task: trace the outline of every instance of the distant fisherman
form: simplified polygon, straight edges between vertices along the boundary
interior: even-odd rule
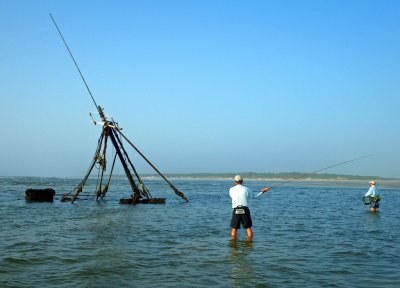
[[[376,182],[372,180],[372,181],[369,182],[370,186],[369,190],[368,190],[364,196],[364,203],[369,203],[365,200],[369,201],[370,206],[370,210],[373,212],[377,212],[379,207],[379,202],[381,197],[379,195],[377,191],[376,184]]]
[[[243,180],[240,175],[236,175],[234,179],[235,186],[229,189],[229,194],[232,200],[232,209],[233,207],[231,222],[231,234],[232,238],[237,238],[237,229],[240,229],[240,225],[246,230],[248,238],[246,239],[251,240],[253,236],[252,225],[252,221],[250,212],[249,207],[249,200],[252,193],[249,188],[243,186]],[[264,191],[265,192],[269,190]]]

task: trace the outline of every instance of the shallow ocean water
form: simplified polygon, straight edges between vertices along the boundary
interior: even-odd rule
[[[81,179],[0,177],[0,287],[226,287],[400,287],[399,259],[400,255],[398,209],[400,200],[400,189],[379,187],[382,198],[380,211],[372,214],[361,200],[368,186],[319,183],[311,185],[301,182],[280,186],[252,201],[250,206],[254,225],[254,239],[250,242],[246,240],[245,230],[241,229],[237,241],[230,240],[230,222],[231,208],[228,190],[232,183],[224,180],[171,180],[191,201],[186,204],[159,180],[144,181],[154,197],[167,197],[166,205],[120,205],[117,200],[130,195],[128,181],[121,179],[112,180],[107,199],[98,202],[91,198],[77,201],[73,204],[59,202],[61,194],[71,191]],[[55,188],[56,195],[54,203],[31,203],[23,200],[26,188]],[[270,182],[248,181],[244,184],[256,192]]]

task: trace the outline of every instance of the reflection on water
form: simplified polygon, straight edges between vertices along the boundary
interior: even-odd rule
[[[230,272],[229,282],[232,287],[245,287],[255,283],[254,276],[252,272],[254,268],[252,267],[253,265],[248,261],[248,256],[251,251],[253,247],[253,239],[239,240],[236,238],[231,238],[229,242],[229,246],[231,247],[231,253],[229,259],[232,265],[231,274]]]
[[[229,245],[232,249],[233,252],[248,252],[253,246],[253,239],[239,240],[237,239],[239,238],[232,238],[232,236],[229,242]]]

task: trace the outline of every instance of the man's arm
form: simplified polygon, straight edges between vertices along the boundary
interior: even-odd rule
[[[272,187],[266,187],[261,190],[259,191],[263,193],[264,193],[269,191],[271,188]]]

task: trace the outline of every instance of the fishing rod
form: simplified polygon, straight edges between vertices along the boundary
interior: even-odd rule
[[[307,173],[301,175],[301,176],[290,179],[274,185],[270,186],[268,191],[272,189],[290,182],[304,178],[308,176],[325,170],[342,165],[352,162],[367,158],[372,156],[374,155],[367,155],[365,156],[364,156],[349,160],[334,164],[324,168],[320,169]],[[257,197],[264,193],[265,192],[261,192],[257,194]]]

